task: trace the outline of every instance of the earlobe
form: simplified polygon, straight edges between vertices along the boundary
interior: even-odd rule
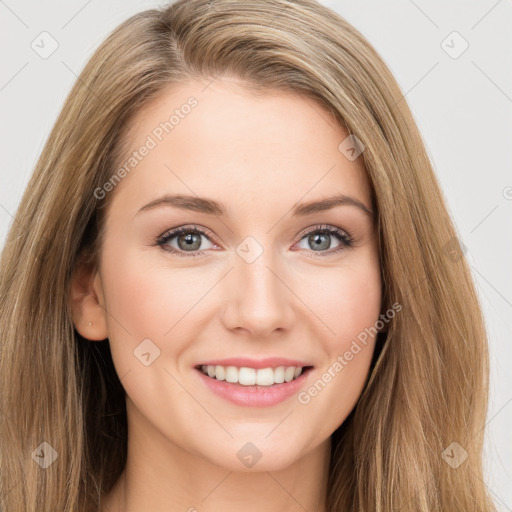
[[[101,277],[98,271],[93,271],[91,267],[82,263],[78,263],[73,273],[70,292],[70,302],[73,324],[78,333],[84,338],[93,341],[100,341],[108,338],[108,331],[106,319],[106,313],[103,294]]]

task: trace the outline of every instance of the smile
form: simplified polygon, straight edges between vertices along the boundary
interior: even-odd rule
[[[221,361],[230,364],[219,364],[221,360],[211,362],[216,364],[200,364],[194,367],[195,371],[203,385],[212,393],[226,401],[239,406],[252,407],[269,407],[284,401],[297,394],[306,384],[314,367],[300,362],[279,358],[257,361],[244,358],[234,359]]]
[[[213,365],[201,365],[199,369],[204,374],[219,381],[224,381],[234,384],[239,384],[243,386],[271,386],[275,384],[281,384],[285,382],[290,382],[298,377],[302,374],[303,368],[294,366],[281,366],[274,368],[270,367],[264,368],[259,368]]]

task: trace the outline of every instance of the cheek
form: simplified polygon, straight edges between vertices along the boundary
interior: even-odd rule
[[[309,304],[313,312],[322,320],[320,328],[323,334],[319,337],[324,356],[320,371],[322,383],[317,387],[319,391],[324,383],[330,390],[324,395],[327,400],[323,403],[338,403],[340,414],[346,412],[346,408],[356,401],[364,385],[373,354],[377,329],[376,325],[381,311],[381,295],[382,291],[379,260],[370,253],[367,258],[362,258],[357,262],[341,266],[329,273],[329,278],[317,284],[319,292],[313,295]],[[345,397],[341,401],[335,400],[335,396]]]
[[[184,349],[187,338],[184,331],[187,325],[187,314],[198,302],[212,284],[208,278],[204,280],[192,272],[185,269],[166,270],[162,265],[154,265],[145,253],[135,252],[131,253],[104,255],[103,277],[105,292],[105,302],[108,310],[107,319],[111,349],[118,374],[123,374],[139,366],[134,358],[134,351],[144,340],[149,339],[163,353],[174,358]]]
[[[104,252],[103,279],[105,286],[105,299],[108,310],[107,320],[111,342],[116,345],[120,339],[125,350],[128,343],[134,349],[142,340],[149,338],[162,348],[172,338],[172,351],[177,353],[181,352],[180,339],[186,339],[185,329],[191,316],[198,313],[197,306],[215,284],[218,277],[212,276],[212,269],[196,267],[165,269],[161,262],[148,257],[149,251],[136,251],[119,254],[112,250]],[[370,254],[364,255],[355,262],[340,264],[339,268],[324,268],[299,272],[301,277],[294,287],[305,299],[309,308],[317,318],[317,329],[323,333],[323,346],[329,353],[342,350],[350,341],[377,321],[381,305],[381,286],[379,261]]]
[[[373,270],[366,271],[348,276],[344,284],[344,292],[338,302],[338,313],[336,326],[339,332],[343,334],[344,340],[347,336],[353,338],[357,336],[365,329],[374,325],[378,318],[381,306],[381,287],[379,274]]]
[[[368,260],[364,263],[361,259],[360,263],[342,266],[338,269],[331,269],[323,281],[318,281],[314,284],[318,291],[313,295],[308,295],[311,299],[307,303],[322,321],[322,332],[325,332],[324,341],[329,352],[343,350],[346,345],[366,329],[374,325],[379,316],[381,305],[381,288],[380,267],[377,261]]]
[[[317,296],[315,306],[318,314],[329,328],[320,339],[324,357],[316,375],[316,379],[311,381],[309,386],[298,394],[297,399],[306,418],[324,418],[320,427],[311,420],[312,436],[319,438],[327,437],[345,420],[356,404],[364,388],[374,351],[376,334],[375,325],[379,317],[381,305],[381,288],[380,269],[378,265],[366,265],[359,267],[345,268],[332,276],[331,280],[322,287],[322,294]]]

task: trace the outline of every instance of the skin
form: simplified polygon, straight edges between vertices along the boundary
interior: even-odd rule
[[[134,150],[140,147],[154,128],[193,95],[199,103],[115,188],[107,213],[105,237],[97,274],[77,267],[72,284],[73,321],[80,334],[91,341],[109,338],[114,364],[126,392],[129,435],[127,466],[114,488],[102,501],[103,511],[262,511],[324,511],[332,433],[345,419],[359,399],[368,375],[375,339],[370,337],[366,346],[306,405],[294,396],[277,405],[260,408],[235,405],[211,393],[193,367],[203,360],[240,356],[256,358],[279,356],[307,361],[314,366],[301,390],[306,390],[346,352],[359,333],[376,322],[381,311],[381,282],[378,246],[372,218],[355,206],[344,205],[303,217],[290,214],[296,203],[323,199],[337,193],[354,197],[371,210],[370,190],[362,156],[351,162],[337,147],[348,136],[323,106],[300,94],[271,91],[262,96],[251,93],[233,78],[221,77],[208,86],[196,81],[167,90],[133,118],[128,136]],[[168,192],[213,198],[227,206],[223,217],[164,206],[136,214],[140,208]],[[169,243],[185,257],[172,254],[156,244],[158,237],[173,228],[192,225],[204,227],[210,236],[201,236],[201,255],[192,258],[176,237]],[[341,228],[354,239],[354,245],[331,255],[343,243],[329,234],[318,251],[302,231],[324,225]],[[143,339],[149,339],[160,349],[160,356],[146,367],[133,353]],[[250,264],[235,251],[248,235],[254,238],[264,252]],[[250,441],[261,453],[261,459],[250,468],[242,464],[236,453]]]

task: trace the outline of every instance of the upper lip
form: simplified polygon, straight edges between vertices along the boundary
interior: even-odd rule
[[[283,366],[288,367],[302,367],[313,366],[307,362],[279,357],[270,357],[262,359],[255,359],[244,357],[238,357],[236,358],[218,359],[205,361],[198,364],[195,366],[206,366],[210,365],[215,366],[219,365],[222,366],[248,367],[258,369]]]

